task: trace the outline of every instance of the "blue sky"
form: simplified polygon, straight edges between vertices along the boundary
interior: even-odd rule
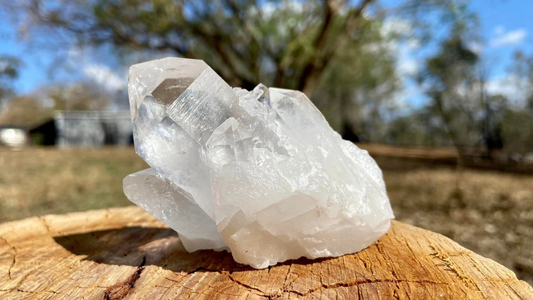
[[[518,94],[514,86],[509,83],[511,79],[506,71],[512,62],[513,55],[517,50],[521,50],[528,54],[533,54],[533,24],[531,20],[533,11],[533,1],[529,0],[471,0],[469,9],[478,15],[480,28],[479,33],[481,37],[480,43],[472,42],[469,46],[482,56],[483,63],[489,74],[488,90],[492,93],[501,93],[513,98]],[[398,70],[403,75],[405,88],[401,102],[406,102],[410,108],[418,108],[425,104],[427,100],[420,88],[409,76],[421,68],[427,55],[436,52],[435,44],[427,46],[423,49],[412,49],[405,43],[399,46],[399,53]],[[394,3],[396,1],[386,1]]]
[[[481,22],[483,35],[486,39],[485,55],[492,57],[497,60],[497,64],[501,66],[505,65],[509,62],[513,52],[517,49],[522,49],[531,52],[533,48],[533,1],[527,0],[478,0],[472,2],[471,8],[479,13]],[[503,72],[504,69],[497,68],[496,72]]]
[[[34,47],[29,43],[18,39],[16,29],[6,20],[5,16],[0,16],[0,54],[10,54],[23,58],[24,64],[20,77],[15,84],[17,93],[27,93],[35,90],[42,86],[58,81],[73,81],[81,79],[89,79],[101,84],[110,89],[124,89],[126,81],[126,69],[117,62],[111,50],[107,48],[79,51],[81,50],[63,49],[58,52]],[[511,62],[513,53],[519,49],[523,50],[527,53],[533,53],[533,0],[472,0],[470,8],[479,15],[482,36],[485,42],[481,45],[472,45],[481,52],[489,67],[491,84],[489,88],[496,92],[505,92],[505,83],[506,69]],[[422,106],[425,100],[415,83],[408,79],[408,75],[420,68],[423,59],[418,50],[403,44],[399,46],[399,56],[398,67],[405,76],[405,84],[404,101],[411,106],[416,107]],[[58,71],[50,67],[57,58],[66,63],[70,70],[62,69]]]
[[[472,2],[472,9],[478,12],[480,17],[481,28],[485,42],[482,53],[486,63],[489,69],[493,85],[491,88],[497,92],[499,91],[506,92],[504,79],[506,69],[512,61],[513,53],[517,50],[521,50],[529,54],[533,54],[533,1],[529,0],[478,0]]]

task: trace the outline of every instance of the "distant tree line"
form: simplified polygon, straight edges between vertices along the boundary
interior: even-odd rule
[[[438,146],[455,146],[461,153],[469,149],[484,149],[486,157],[491,157],[493,150],[502,149],[522,155],[533,151],[533,55],[528,56],[518,50],[514,57],[514,64],[508,69],[511,81],[504,83],[515,88],[518,93],[513,100],[501,94],[491,94],[488,89],[487,68],[479,55],[467,47],[459,30],[440,45],[440,50],[436,55],[427,59],[424,69],[419,75],[419,81],[426,89],[426,93],[430,101],[426,106],[408,115],[397,118],[389,124],[390,129],[387,138],[388,143],[411,145]]]
[[[98,110],[107,109],[116,99],[116,95],[112,95],[104,91],[97,86],[87,82],[80,82],[68,85],[58,85],[43,87],[29,94],[13,97],[6,103],[4,108],[0,114],[0,124],[6,124],[32,127],[52,117],[55,111],[60,110]]]
[[[404,0],[392,7],[382,5],[380,0],[311,0],[307,1],[255,0],[52,0],[0,1],[8,16],[16,16],[16,21],[27,35],[52,37],[56,35],[67,36],[75,46],[112,46],[125,64],[138,62],[138,53],[156,53],[204,60],[231,85],[250,89],[260,82],[272,86],[302,90],[315,102],[333,126],[347,138],[369,142],[430,146],[454,146],[461,150],[473,147],[483,148],[490,157],[491,150],[503,148],[520,153],[532,151],[531,117],[533,106],[533,58],[521,53],[517,54],[511,72],[527,86],[527,96],[517,105],[502,95],[490,94],[487,89],[488,72],[479,54],[471,50],[465,41],[475,39],[476,16],[468,10],[468,0]],[[397,69],[398,51],[394,48],[411,37],[423,44],[433,42],[436,29],[448,31],[446,39],[441,43],[438,53],[428,59],[416,78],[431,101],[422,108],[400,115],[396,96],[404,84]],[[73,103],[70,108],[88,109],[101,107],[107,95],[98,92],[95,97],[85,84],[86,99],[96,99],[96,104]],[[393,21],[406,20],[409,30],[402,32]],[[70,100],[59,100],[57,94],[52,106],[59,108]]]

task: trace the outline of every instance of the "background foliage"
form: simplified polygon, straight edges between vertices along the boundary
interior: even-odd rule
[[[229,0],[204,1],[200,0],[111,0],[26,0],[21,1],[2,1],[5,10],[19,26],[22,37],[34,39],[38,45],[41,36],[56,37],[60,46],[95,47],[110,47],[126,65],[155,56],[173,55],[204,60],[230,84],[250,89],[261,82],[267,85],[302,90],[313,100],[326,116],[333,127],[347,138],[369,142],[435,146],[454,146],[459,149],[480,148],[489,156],[492,150],[502,148],[519,153],[531,152],[529,129],[517,140],[510,141],[516,128],[530,128],[531,124],[509,116],[514,114],[531,115],[533,108],[532,85],[533,59],[524,53],[516,53],[515,63],[508,71],[525,80],[520,81],[528,93],[519,102],[523,105],[513,105],[502,95],[488,94],[486,86],[486,62],[469,45],[478,40],[476,15],[467,8],[468,0],[405,0],[392,7],[383,5],[377,0],[346,1],[338,0],[283,1]],[[398,47],[413,40],[420,44],[441,43],[439,52],[427,60],[421,71],[413,75],[424,88],[430,101],[420,109],[406,111],[398,96],[405,84],[398,72]],[[31,96],[42,104],[44,98],[50,98],[47,109],[100,109],[108,106],[121,107],[125,94],[104,93],[96,87],[82,83],[72,87],[55,87]],[[14,59],[3,73],[9,78],[15,77],[18,65]],[[11,107],[3,112],[11,116],[0,118],[4,123],[16,119],[16,109]],[[24,106],[28,99],[26,95],[11,104]],[[446,30],[445,38],[438,39],[435,32]],[[71,89],[83,96],[59,92]]]

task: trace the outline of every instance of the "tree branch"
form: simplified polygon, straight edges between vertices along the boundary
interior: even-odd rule
[[[251,41],[250,61],[247,63],[249,64],[255,81],[259,80],[260,75],[259,56],[261,51],[261,47],[259,42],[256,36],[250,28],[246,18],[241,14],[243,10],[236,5],[234,1],[230,0],[223,0],[232,12],[241,27],[246,34],[248,39]]]
[[[310,59],[307,63],[304,68],[301,76],[298,83],[298,89],[303,91],[307,84],[307,82],[319,62],[317,58],[321,56],[324,48],[326,46],[327,34],[332,22],[331,22],[336,11],[333,4],[333,0],[325,0],[324,2],[325,14],[320,31],[313,43],[314,53],[314,57]]]
[[[341,48],[346,41],[349,34],[356,29],[357,24],[367,6],[375,0],[363,0],[360,5],[349,13],[344,24],[340,35],[336,39],[333,47],[326,47],[327,33],[329,26],[323,26],[324,35],[320,34],[317,44],[314,57],[307,63],[299,80],[298,89],[301,90],[308,95],[311,95],[320,75],[325,69],[331,60],[332,60],[339,48]],[[328,6],[332,12],[336,12],[337,10],[332,9],[332,5],[328,0]],[[326,15],[325,22],[327,19],[327,13]]]

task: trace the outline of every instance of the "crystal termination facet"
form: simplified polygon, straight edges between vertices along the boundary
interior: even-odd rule
[[[124,180],[124,192],[129,199],[178,232],[185,249],[190,252],[202,249],[229,250],[236,261],[257,268],[264,268],[289,259],[338,256],[359,251],[369,246],[388,230],[393,216],[380,169],[366,151],[343,139],[331,128],[323,116],[302,92],[266,87],[261,84],[251,91],[231,87],[201,60],[166,58],[134,65],[130,68],[128,90],[134,130],[135,150],[152,168],[128,175]]]

